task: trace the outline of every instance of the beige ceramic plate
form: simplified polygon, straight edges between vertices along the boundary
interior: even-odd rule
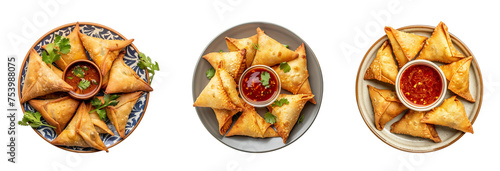
[[[364,121],[370,130],[380,139],[387,144],[399,150],[410,152],[430,152],[442,149],[452,144],[462,137],[465,133],[446,127],[440,126],[436,126],[436,129],[442,141],[439,143],[435,143],[427,139],[419,138],[406,135],[396,134],[390,132],[390,126],[402,117],[401,115],[388,122],[382,131],[377,130],[374,123],[374,114],[369,94],[367,85],[370,85],[380,89],[386,89],[395,90],[395,86],[375,80],[364,80],[363,78],[366,70],[376,56],[378,50],[384,42],[388,40],[387,36],[384,36],[373,44],[364,57],[359,68],[356,81],[356,98],[359,110]],[[472,124],[473,124],[479,112],[482,102],[483,86],[481,73],[476,58],[473,57],[473,61],[470,67],[470,83],[469,88],[473,97],[476,101],[474,104],[460,97],[457,98],[464,104],[467,115]],[[425,26],[407,26],[397,29],[402,31],[424,36],[430,37],[435,27]],[[467,47],[467,46],[456,37],[450,33],[453,45],[462,53],[466,56],[473,56],[472,52]],[[446,98],[448,98],[455,94],[448,89],[447,92]],[[438,66],[443,65],[443,63],[435,62]],[[473,136],[472,134],[468,136]]]

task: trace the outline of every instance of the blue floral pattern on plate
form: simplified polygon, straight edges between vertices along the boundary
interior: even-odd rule
[[[143,117],[146,106],[149,93],[145,92],[138,100],[133,108],[126,125],[125,133],[126,137],[137,126],[139,121]],[[110,40],[125,40],[119,34],[99,26],[88,24],[80,24],[80,32],[90,36]],[[124,49],[125,51],[124,62],[134,70],[144,81],[148,82],[146,70],[141,69],[136,65],[139,61],[138,51],[133,46],[129,45]],[[38,42],[34,47],[34,48],[40,55],[42,52],[41,46],[54,42],[55,34],[63,36],[67,36],[74,29],[75,25],[70,25],[72,26],[64,27],[49,34]],[[108,134],[100,134],[100,138],[108,148],[118,143],[122,140],[115,128],[109,120],[105,121],[109,129],[116,135],[112,136]],[[49,127],[41,126],[35,130],[45,139],[50,142],[56,138],[55,130]],[[20,81],[20,87],[19,91],[22,91],[29,61],[29,57],[28,56],[22,67]],[[84,152],[93,152],[97,150],[89,147],[85,148],[79,147],[70,147],[60,146],[61,148],[69,151]],[[36,111],[28,102],[22,104],[23,111]],[[41,121],[46,124],[48,123],[41,117]],[[97,94],[100,95],[104,95],[103,90]]]

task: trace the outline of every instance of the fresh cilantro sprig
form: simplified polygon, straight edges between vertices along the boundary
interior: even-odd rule
[[[270,87],[269,83],[270,75],[268,72],[264,71],[262,72],[261,73],[261,80],[260,80],[263,86],[265,86],[265,88],[269,88]]]
[[[69,39],[59,35],[55,35],[55,37],[54,42],[46,45],[45,50],[47,50],[42,52],[42,59],[45,63],[50,64],[51,64],[59,59],[60,59],[61,54],[68,54],[70,51],[71,47]]]
[[[91,113],[95,111],[96,111],[100,118],[100,119],[104,121],[107,120],[107,114],[105,109],[104,108],[108,106],[116,106],[119,102],[120,101],[115,100],[121,96],[114,94],[113,95],[105,94],[103,98],[104,100],[104,104],[100,99],[96,98],[92,99],[90,104],[96,108],[88,113]]]
[[[28,125],[32,127],[33,128],[37,128],[41,126],[47,126],[52,128],[56,128],[55,127],[47,124],[42,123],[40,119],[41,118],[41,114],[38,112],[36,112],[26,111],[21,121],[18,121],[18,124],[24,126],[28,126]]]
[[[287,48],[289,48],[289,45],[284,44],[283,46]]]
[[[289,101],[285,98],[281,98],[281,99],[274,101],[274,103],[270,105],[273,107],[278,106],[278,107],[282,107],[282,105],[287,104],[289,104]]]
[[[300,117],[299,117],[297,122],[296,125],[302,123],[304,119],[304,114],[301,114]]]
[[[87,89],[90,85],[90,81],[86,80],[87,79],[83,79],[79,82],[78,87],[79,88],[82,90],[83,90]]]
[[[72,74],[80,78],[84,78],[85,74],[85,72],[83,68],[79,65],[75,67],[72,72],[74,73]]]
[[[137,65],[142,69],[147,69],[150,75],[150,83],[151,83],[155,74],[155,71],[159,71],[160,69],[158,64],[155,60],[154,64],[150,57],[145,55],[144,53],[140,52],[139,54],[140,60],[138,64]]]
[[[259,51],[260,49],[259,44],[253,44],[253,48]]]
[[[291,69],[291,68],[288,64],[287,62],[284,62],[280,63],[280,64],[279,68],[285,72],[283,73],[286,73],[290,71]]]
[[[210,68],[210,69],[206,71],[206,75],[208,79],[212,79],[215,74],[215,69],[214,68]]]
[[[264,116],[264,118],[267,123],[274,124],[276,121],[276,116],[274,115],[270,112],[266,112]]]

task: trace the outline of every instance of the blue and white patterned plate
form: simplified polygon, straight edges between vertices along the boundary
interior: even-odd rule
[[[108,134],[100,134],[101,139],[108,148],[110,148],[119,143],[124,139],[128,137],[133,130],[138,126],[145,112],[150,93],[145,92],[138,100],[133,108],[126,125],[125,134],[125,138],[121,138],[111,122],[107,119],[106,124],[115,135],[114,137]],[[80,23],[80,32],[87,35],[104,39],[113,40],[124,40],[126,38],[114,30],[102,25],[93,23]],[[70,23],[72,24],[67,24],[54,29],[47,33],[36,42],[32,47],[34,49],[41,55],[42,51],[41,47],[54,41],[55,34],[63,36],[69,35],[77,23]],[[148,71],[141,69],[136,65],[139,61],[138,51],[132,43],[124,49],[125,51],[124,62],[129,66],[144,80],[148,83]],[[55,130],[49,127],[42,126],[34,130],[49,143],[57,137]],[[29,50],[21,67],[18,90],[20,99],[21,98],[22,90],[24,83],[25,76],[27,71],[29,60]],[[93,148],[71,147],[57,146],[65,150],[76,152],[96,152],[97,150]],[[26,103],[21,104],[23,112],[26,111],[35,111],[33,107],[26,102]],[[97,94],[100,95],[104,95],[103,90]],[[42,118],[42,122],[47,124],[47,122]]]

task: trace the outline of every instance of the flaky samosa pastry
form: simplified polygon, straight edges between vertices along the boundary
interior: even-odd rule
[[[106,109],[107,116],[110,120],[119,134],[121,138],[125,138],[125,130],[129,116],[138,99],[140,98],[143,93],[144,92],[136,92],[132,93],[119,95],[121,96],[115,100],[120,102],[115,106],[108,106]]]
[[[114,136],[114,134],[108,127],[106,123],[102,120],[100,118],[96,111],[94,111],[89,113],[90,118],[95,127],[95,128],[98,133],[109,134],[112,136]],[[97,98],[101,100],[101,103],[104,103],[103,97],[102,96],[98,97]],[[92,105],[90,111],[91,111],[95,109]]]
[[[60,59],[56,60],[55,62],[57,66],[63,70],[72,62],[76,60],[83,59],[87,59],[87,57],[86,53],[79,36],[78,34],[79,32],[79,23],[77,22],[75,27],[72,32],[68,35],[65,37],[69,39],[69,40],[71,47],[70,52],[67,54],[61,54]],[[45,49],[45,45],[41,47]]]
[[[256,112],[254,107],[247,104],[245,104],[245,107],[242,114],[234,124],[232,128],[227,132],[226,137],[238,135],[259,138],[265,138],[265,135],[269,136],[273,136],[272,132],[271,131],[267,132],[269,128],[272,129],[270,123],[268,123]]]
[[[28,67],[22,90],[22,94],[21,103],[25,102],[36,97],[45,95],[61,91],[65,92],[70,91],[74,88],[65,82],[65,81],[51,70],[48,65],[46,65],[36,51],[33,48],[30,52]]]
[[[107,74],[111,67],[114,61],[118,56],[120,51],[132,43],[134,39],[126,40],[106,40],[89,36],[78,32],[80,38],[85,48],[88,52],[90,56],[100,69],[103,76]]]
[[[268,36],[259,28],[257,28],[258,38],[258,43],[255,48],[257,49],[252,65],[262,65],[273,66],[282,62],[289,61],[294,59],[298,57],[298,54],[291,50],[287,48],[282,44]]]
[[[256,48],[254,48],[258,43],[258,36],[257,34],[255,35],[247,38],[237,39],[227,37],[225,38],[229,51],[233,52],[235,51],[239,51],[242,49],[246,49],[246,67],[250,67],[252,63],[256,52]]]
[[[239,110],[233,110],[217,109],[213,109],[214,112],[219,125],[219,131],[221,135],[224,135],[230,127],[232,123],[232,118],[235,114],[239,112]]]
[[[297,93],[298,94],[313,94],[311,89],[309,79],[307,79],[301,87]],[[315,98],[314,97],[310,99],[309,102],[313,103],[311,104],[316,104]]]
[[[443,103],[439,106],[433,109],[424,116],[421,120],[422,123],[433,124],[437,125],[446,126],[464,132],[474,133],[472,126],[467,116],[464,106],[455,96],[450,97],[452,98],[445,99]]]
[[[384,90],[378,89],[368,85],[370,97],[374,111],[375,125],[378,130],[382,130],[385,126],[385,124],[403,112],[407,107],[403,105],[396,95],[394,91],[388,90]]]
[[[470,92],[469,85],[469,71],[470,65],[472,61],[472,56],[471,56],[452,63],[451,64],[439,66],[445,75],[446,79],[449,80],[448,89],[467,100],[471,102],[475,102],[475,101]]]
[[[366,71],[364,77],[365,80],[370,79],[374,79],[394,85],[395,83],[398,72],[398,68],[394,60],[391,49],[391,48],[386,40],[377,53],[376,57],[372,62]]]
[[[430,38],[426,40],[425,44],[420,53],[416,59],[425,59],[431,61],[437,61],[445,63],[449,63],[457,61],[465,57],[465,56],[456,49],[452,43],[448,30],[448,27],[442,22],[440,22],[432,34]]]
[[[80,108],[83,108],[79,118],[79,120],[76,125],[76,130],[77,132],[89,146],[99,150],[103,150],[107,152],[109,152],[107,148],[100,138],[99,134],[96,130],[92,121],[89,115],[89,113],[91,105],[83,102],[78,110],[80,111]]]
[[[408,61],[412,60],[422,48],[427,37],[405,32],[394,29],[391,27],[386,26],[385,31],[389,39],[392,46],[392,49],[395,55],[395,57],[398,62],[399,68],[400,68],[405,65]]]
[[[56,134],[60,134],[64,129],[75,113],[78,107],[80,102],[74,99],[69,96],[65,96],[60,98],[47,100],[35,100],[35,99],[28,101],[30,105],[34,107],[50,125],[54,126]]]
[[[219,68],[219,65],[223,64],[222,65],[221,67],[231,74],[234,79],[234,80],[239,81],[239,79],[246,67],[246,49],[242,49],[238,51],[228,52],[214,52],[204,55],[203,58],[207,60],[212,66],[214,68]]]
[[[288,101],[288,105],[286,103],[281,106],[279,106],[272,104],[267,107],[271,113],[277,117],[275,124],[274,122],[274,127],[276,128],[277,132],[283,140],[283,143],[286,143],[287,140],[291,131],[295,125],[306,102],[315,96],[311,94],[300,94],[294,95],[284,94],[280,94],[277,99],[277,101],[282,99],[286,99]]]
[[[136,72],[131,68],[123,61],[124,53],[121,53],[115,61],[112,66],[110,72],[108,84],[105,91],[106,94],[121,93],[126,93],[138,91],[153,91],[152,87],[148,83],[138,76]]]
[[[299,54],[299,56],[298,58],[291,61],[290,62],[295,61],[299,64],[300,67],[304,67],[306,68],[302,68],[302,72],[307,71],[307,75],[308,74],[307,67],[307,61],[305,47],[304,43],[303,43],[294,51]],[[297,92],[293,94],[313,94],[311,89],[309,79],[307,78],[301,85]],[[314,97],[308,101],[314,104],[316,104]],[[292,68],[292,65],[289,66]]]
[[[425,112],[420,112],[411,110],[406,114],[398,121],[391,125],[391,129],[390,132],[399,134],[403,134],[430,139],[435,142],[441,142],[441,140],[436,131],[434,125],[423,123],[420,121],[424,116]]]
[[[195,107],[210,107],[214,109],[218,109],[235,110],[239,109],[232,101],[227,92],[225,91],[220,74],[220,72],[216,72],[210,81],[207,85],[202,91],[197,98],[193,105]]]
[[[236,105],[237,108],[243,108],[245,103],[239,96],[239,93],[237,89],[236,90],[237,84],[228,72],[223,68],[218,68],[216,72],[218,72],[224,89],[233,104]]]
[[[84,110],[81,106],[86,104],[83,103],[85,102],[82,102],[76,113],[73,117],[70,122],[67,126],[51,143],[55,145],[64,146],[71,146],[86,147],[90,147],[77,132],[76,129],[77,122],[78,122],[81,116],[85,111]]]
[[[279,77],[281,82],[281,87],[284,89],[289,91],[294,94],[298,94],[297,93],[301,86],[308,78],[309,74],[307,68],[307,62],[305,52],[304,44],[302,42],[302,45],[294,52],[300,51],[301,55],[297,58],[293,60],[287,62],[287,63],[290,67],[290,71],[286,72],[280,68],[280,64],[271,68],[275,70]]]

